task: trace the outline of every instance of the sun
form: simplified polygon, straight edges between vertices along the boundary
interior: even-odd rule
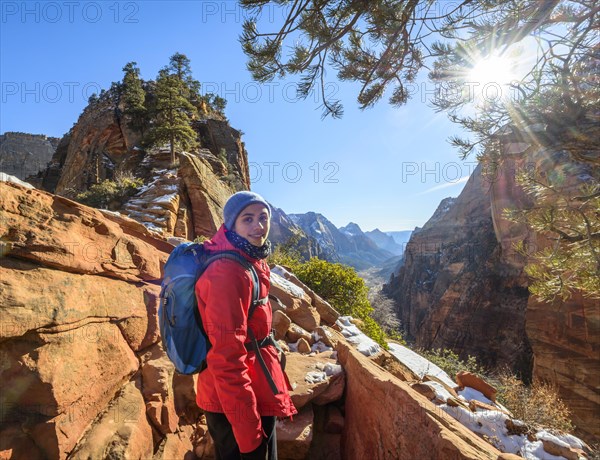
[[[505,103],[510,100],[512,92],[511,84],[517,80],[517,73],[515,69],[516,64],[514,59],[509,58],[504,55],[499,55],[495,54],[488,57],[475,61],[471,69],[465,72],[466,83],[469,85],[469,93],[473,97],[472,101],[478,105],[482,103],[488,103],[494,101],[501,101]]]
[[[488,85],[496,85],[500,87],[507,86],[516,79],[516,74],[514,70],[514,61],[506,56],[493,55],[475,63],[473,67],[468,73],[468,81],[472,83],[478,84],[483,86]]]

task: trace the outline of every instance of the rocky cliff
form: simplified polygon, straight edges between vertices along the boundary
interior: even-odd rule
[[[525,318],[525,330],[533,351],[533,377],[556,385],[561,397],[572,411],[573,422],[582,436],[593,443],[600,439],[600,301],[583,297],[576,291],[568,301],[557,299],[551,303],[542,302],[532,295],[528,300]],[[585,183],[600,183],[600,152],[587,153],[587,161],[581,162],[565,156],[565,152],[548,149],[536,143],[531,133],[508,129],[498,136],[504,151],[503,165],[493,172],[491,184],[491,211],[496,239],[500,242],[503,250],[503,259],[514,266],[521,266],[524,258],[515,253],[514,242],[524,241],[527,246],[539,251],[554,244],[545,234],[531,232],[525,227],[506,220],[501,212],[506,208],[524,208],[530,205],[530,200],[516,182],[516,172],[523,171],[535,172],[538,177],[558,177],[572,196],[580,194],[580,186]]]
[[[9,132],[0,135],[0,171],[16,177],[20,179],[24,179],[45,169],[48,162],[50,161],[56,150],[60,139],[43,135],[38,135],[23,133]]]
[[[117,93],[109,91],[104,97],[88,105],[70,131],[61,140],[48,168],[40,174],[43,189],[64,196],[71,197],[106,179],[112,179],[124,174],[132,174],[145,180],[149,179],[151,165],[146,157],[147,152],[141,145],[142,137],[140,132],[132,129],[130,125],[131,120],[124,112],[124,106]],[[246,153],[241,138],[240,132],[230,127],[226,121],[214,119],[205,119],[194,122],[193,127],[197,133],[200,146],[208,156],[207,160],[215,174],[235,188],[249,188],[249,177]]]
[[[297,250],[302,257],[307,260],[313,257],[324,258],[324,253],[323,249],[314,238],[309,236],[297,225],[293,221],[283,210],[271,204],[272,215],[271,222],[271,228],[269,238],[274,245],[292,245],[295,250]]]
[[[515,251],[514,243],[521,241],[533,248],[542,249],[550,243],[543,235],[533,233],[522,225],[507,220],[502,216],[505,208],[524,209],[531,205],[530,200],[517,183],[516,176],[519,171],[534,170],[543,176],[557,174],[576,182],[592,176],[600,180],[600,168],[584,168],[574,163],[564,163],[563,153],[550,151],[532,141],[533,137],[508,130],[499,136],[504,152],[502,166],[488,168],[483,175],[479,166],[458,198],[444,200],[424,227],[414,232],[406,248],[404,264],[385,287],[385,291],[396,299],[401,320],[409,338],[423,348],[451,348],[465,358],[469,353],[488,366],[506,365],[526,378],[538,378],[556,385],[561,396],[573,412],[573,420],[581,435],[592,441],[599,438],[600,390],[600,307],[597,301],[583,298],[577,294],[567,302],[542,303],[528,295],[528,281],[522,269],[528,260]]]
[[[527,283],[520,267],[515,268],[502,259],[502,249],[495,237],[490,208],[489,184],[483,179],[480,166],[475,171],[458,198],[443,200],[432,217],[422,228],[414,232],[406,248],[404,264],[385,288],[385,292],[392,296],[397,302],[400,319],[409,339],[414,340],[420,348],[450,348],[464,357],[474,355],[486,366],[494,367],[505,365],[527,377],[531,376],[531,348],[525,332],[525,315],[528,297]]]

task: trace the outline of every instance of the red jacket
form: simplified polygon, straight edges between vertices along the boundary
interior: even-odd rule
[[[207,355],[207,368],[199,374],[197,385],[197,403],[200,408],[212,412],[224,413],[232,426],[235,437],[241,452],[246,453],[258,448],[263,436],[260,416],[289,416],[297,413],[289,395],[289,383],[280,366],[277,350],[271,345],[260,350],[280,393],[274,394],[253,351],[247,352],[244,343],[250,340],[247,336],[248,312],[252,296],[252,276],[237,262],[226,259],[219,259],[211,264],[197,282],[195,288],[200,313],[204,327],[212,346]],[[260,298],[268,296],[270,285],[270,269],[265,261],[254,259],[232,245],[225,236],[225,228],[223,225],[211,240],[204,244],[209,251],[235,250],[252,263],[260,279]],[[272,307],[267,303],[256,308],[248,324],[259,341],[270,333],[272,322]]]

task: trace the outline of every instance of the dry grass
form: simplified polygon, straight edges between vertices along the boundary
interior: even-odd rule
[[[530,427],[552,429],[567,432],[572,432],[574,427],[571,422],[569,409],[560,398],[557,390],[554,386],[541,382],[534,382],[531,386],[527,386],[515,376],[508,374],[503,374],[498,377],[498,400],[512,412],[515,418],[521,420]]]

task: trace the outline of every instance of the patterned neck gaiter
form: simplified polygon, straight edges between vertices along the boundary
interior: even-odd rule
[[[238,234],[235,231],[229,230],[225,232],[225,234],[229,242],[235,247],[241,250],[251,257],[255,259],[263,259],[267,257],[271,252],[271,244],[268,239],[265,244],[259,247],[252,245],[249,241]]]

